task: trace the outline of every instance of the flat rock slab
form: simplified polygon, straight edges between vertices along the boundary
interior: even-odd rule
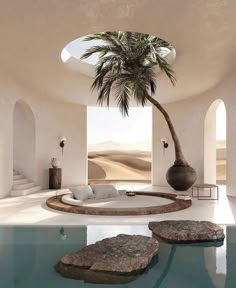
[[[152,230],[153,234],[159,238],[167,242],[172,243],[189,243],[210,242],[219,242],[223,241],[225,237],[223,228],[218,225],[208,221],[193,221],[189,220],[177,221],[171,220],[171,221],[149,222],[149,229]]]
[[[132,276],[141,274],[151,261],[153,257],[157,254],[159,245],[157,240],[149,237],[138,235],[133,235],[119,234],[118,236],[104,239],[93,244],[85,247],[75,253],[65,255],[55,266],[55,270],[63,276],[69,278],[84,280],[88,282],[97,283],[125,283],[133,280]],[[113,276],[120,276],[114,280]]]

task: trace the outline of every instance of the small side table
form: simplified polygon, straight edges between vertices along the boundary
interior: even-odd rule
[[[199,200],[219,200],[219,186],[214,184],[197,184],[192,186],[192,197],[196,197]],[[209,195],[205,196],[200,196],[199,192],[201,188],[201,190],[205,189],[209,189]],[[216,198],[212,198],[211,195],[212,197],[212,189],[215,189],[216,191],[216,196],[217,196]],[[198,190],[197,191],[197,196],[194,196],[194,189]]]
[[[49,168],[49,189],[61,189],[62,172],[62,169],[60,168]]]

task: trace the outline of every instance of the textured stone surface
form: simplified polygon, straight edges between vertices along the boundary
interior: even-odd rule
[[[183,242],[185,243],[189,242],[194,243],[203,242],[222,241],[225,237],[223,228],[211,222],[207,221],[191,221],[189,220],[177,221],[171,220],[173,221],[150,222],[149,225],[149,229],[152,230],[153,234],[158,237],[168,242],[175,243]]]
[[[138,235],[131,235],[122,234],[111,238],[107,238],[94,244],[87,246],[75,253],[65,255],[55,266],[56,271],[65,277],[83,280],[95,283],[125,283],[133,280],[132,276],[142,273],[147,266],[158,251],[158,241],[149,237]],[[115,280],[111,275],[121,276]]]

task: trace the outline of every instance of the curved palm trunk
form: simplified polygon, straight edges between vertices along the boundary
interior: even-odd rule
[[[175,153],[175,160],[174,165],[183,166],[188,164],[184,157],[181,146],[180,142],[176,133],[174,127],[168,114],[158,101],[154,99],[154,98],[147,94],[146,97],[162,114],[164,117],[166,121],[170,131],[174,143]]]

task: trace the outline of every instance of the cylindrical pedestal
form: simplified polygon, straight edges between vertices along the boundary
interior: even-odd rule
[[[49,168],[49,189],[61,189],[62,172],[62,169],[60,168]]]

